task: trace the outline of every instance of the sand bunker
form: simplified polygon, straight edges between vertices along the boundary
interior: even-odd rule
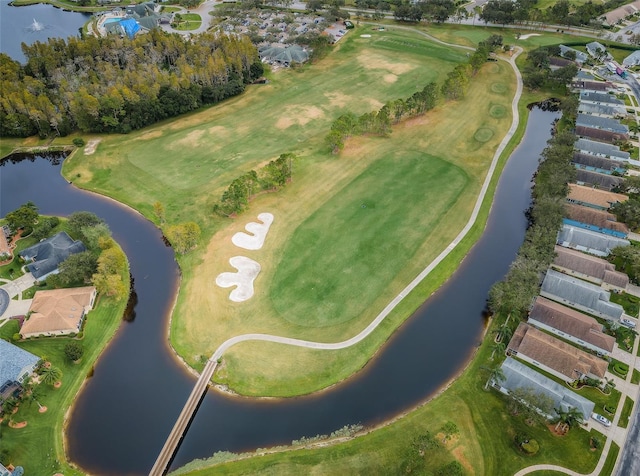
[[[521,35],[519,39],[523,39],[524,40],[534,36],[541,36],[541,34],[536,33],[533,33],[529,34]]]
[[[92,155],[96,150],[98,144],[100,143],[101,139],[92,139],[87,142],[87,143],[84,149],[85,156],[86,155]]]
[[[232,243],[241,248],[249,250],[258,250],[262,248],[267,234],[272,223],[273,223],[274,217],[271,213],[260,213],[257,218],[263,223],[251,222],[244,227],[251,235],[243,232],[239,232],[233,235],[232,239]]]
[[[216,277],[216,284],[222,288],[226,288],[236,286],[231,292],[229,296],[230,300],[236,302],[242,302],[251,298],[254,293],[253,283],[261,269],[260,264],[249,258],[241,256],[230,257],[229,263],[239,271],[234,273],[228,272],[222,273]]]

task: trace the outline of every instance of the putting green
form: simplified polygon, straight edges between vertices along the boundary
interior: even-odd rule
[[[500,118],[504,117],[507,111],[507,108],[503,105],[499,104],[495,104],[490,106],[489,114],[494,118]]]
[[[492,138],[495,132],[491,129],[486,127],[483,127],[478,129],[474,135],[474,139],[479,142],[483,143],[486,142]]]
[[[495,93],[502,94],[506,93],[508,89],[506,85],[503,83],[493,83],[491,86],[491,91]]]
[[[299,226],[287,244],[268,293],[277,312],[285,319],[300,326],[321,327],[338,324],[357,317],[368,308],[412,257],[420,246],[456,200],[467,183],[467,177],[462,169],[435,157],[422,153],[405,150],[390,157],[386,157],[373,164],[326,203]]]

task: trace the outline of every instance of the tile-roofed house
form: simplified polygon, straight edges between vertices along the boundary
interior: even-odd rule
[[[626,116],[626,107],[616,104],[600,104],[589,102],[579,102],[578,111],[581,114],[593,115],[613,118]]]
[[[615,266],[604,259],[589,255],[573,249],[563,247],[556,245],[555,250],[556,255],[552,267],[560,271],[594,283],[609,291],[625,291],[629,282],[629,277],[624,273],[615,270]]]
[[[566,217],[565,223],[585,228],[590,230],[608,234],[621,238],[626,238],[629,232],[628,227],[623,223],[616,221],[615,215],[603,210],[598,210],[588,207],[570,203],[566,203],[565,208]]]
[[[635,66],[636,65],[640,65],[640,50],[636,50],[636,51],[632,53],[623,59],[623,65],[627,67]]]
[[[503,393],[508,394],[517,389],[531,389],[534,393],[545,395],[553,400],[553,414],[544,416],[551,419],[558,417],[555,409],[566,412],[573,408],[580,412],[585,420],[589,418],[593,412],[595,405],[594,403],[572,391],[568,388],[550,379],[524,364],[508,356],[501,367],[504,376],[504,380],[493,382],[493,386]]]
[[[563,45],[559,45],[560,51],[560,55],[566,58],[569,52],[575,53],[575,61],[580,64],[581,64],[587,61],[588,57],[586,53]]]
[[[595,42],[588,43],[586,46],[587,53],[594,58],[603,59],[605,58],[610,59],[611,57],[610,53],[607,52],[606,47],[598,42],[594,41]]]
[[[626,173],[626,169],[621,162],[603,157],[579,152],[574,152],[572,159],[572,162],[577,169],[581,169],[593,171],[599,173],[611,174],[616,173],[624,175]]]
[[[630,16],[635,14],[636,12],[640,11],[640,0],[635,0],[634,2],[621,6],[604,14],[602,17],[603,23],[609,26],[612,26],[620,22]]]
[[[615,204],[624,202],[628,200],[628,196],[626,195],[602,190],[575,184],[569,184],[569,193],[567,197],[567,201],[580,205],[589,207],[600,210],[606,210]],[[599,159],[603,161],[608,159]]]
[[[529,315],[528,323],[538,328],[552,333],[577,344],[604,355],[610,355],[614,348],[616,341],[615,337],[603,333],[603,327],[596,319],[542,297],[538,297]]]
[[[621,123],[617,120],[606,117],[583,114],[578,114],[576,120],[576,134],[590,138],[609,141],[622,140],[629,140],[629,129],[627,125]]]
[[[620,150],[620,147],[615,145],[583,138],[579,138],[574,144],[574,149],[583,153],[594,155],[614,160],[627,161],[630,159],[630,153]]]
[[[11,395],[19,386],[35,369],[40,358],[0,338],[0,396],[5,398]]]
[[[608,362],[547,334],[521,321],[507,347],[508,354],[530,363],[546,371],[559,378],[569,382],[586,378],[603,379],[608,367]]]
[[[576,175],[576,183],[580,185],[584,185],[586,184],[596,186],[601,189],[610,191],[618,187],[624,183],[624,178],[608,174],[604,174],[582,169],[578,169]]]
[[[624,101],[620,100],[611,94],[599,92],[585,91],[580,91],[580,102],[589,102],[597,104],[608,104],[619,105],[624,106]]]
[[[612,249],[621,246],[630,246],[630,241],[576,227],[570,225],[564,224],[558,234],[557,243],[562,246],[568,248],[589,253],[598,256],[604,257],[609,255]]]
[[[549,67],[552,71],[569,66],[570,65],[574,65],[575,63],[574,61],[567,59],[553,56],[549,58]]]
[[[96,287],[88,286],[88,287],[56,289],[36,292],[30,307],[28,317],[24,322],[20,330],[20,334],[24,338],[43,335],[47,336],[64,335],[79,332],[86,315],[92,308],[96,297]]]
[[[571,83],[571,87],[575,90],[581,90],[597,92],[607,92],[613,89],[613,83],[606,81],[595,81],[593,77],[589,75],[590,79],[581,78],[577,76],[573,79]]]
[[[549,269],[546,273],[541,289],[540,294],[542,296],[596,316],[609,320],[619,322],[624,312],[623,308],[618,304],[610,302],[610,292],[603,289],[596,285],[568,275]]]
[[[37,280],[41,280],[50,275],[58,272],[58,266],[71,255],[85,251],[87,249],[81,241],[75,241],[65,232],[60,232],[53,236],[21,251],[19,254],[24,260],[28,262],[27,268]]]

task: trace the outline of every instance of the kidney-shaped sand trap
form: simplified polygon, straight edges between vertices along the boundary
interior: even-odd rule
[[[232,242],[237,246],[249,250],[257,250],[263,247],[265,239],[270,227],[273,222],[274,218],[273,214],[269,213],[260,213],[257,218],[263,223],[251,222],[244,227],[249,232],[253,234],[251,235],[243,232],[239,232],[233,235]]]
[[[238,302],[246,301],[252,297],[254,293],[253,283],[262,268],[259,263],[249,258],[241,256],[230,257],[229,263],[239,271],[234,273],[228,272],[224,272],[217,276],[216,283],[219,287],[226,288],[236,286],[230,293],[229,298],[231,301]]]

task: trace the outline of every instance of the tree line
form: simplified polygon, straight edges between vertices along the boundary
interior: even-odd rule
[[[523,80],[523,84],[529,88],[534,90],[546,88],[564,88],[576,75],[578,71],[578,67],[573,64],[551,71],[550,64],[551,57],[560,57],[560,49],[558,45],[537,48],[528,53],[525,65],[522,71]]]
[[[591,25],[601,27],[601,23],[595,20],[605,13],[629,2],[628,0],[608,0],[602,3],[590,1],[579,5],[573,5],[567,0],[559,0],[544,10],[538,9],[538,0],[489,0],[481,11],[480,18],[487,23],[495,23],[504,25],[518,23],[536,22],[575,26]]]
[[[492,35],[479,43],[477,48],[466,63],[458,65],[450,72],[442,85],[432,82],[406,99],[399,99],[387,102],[380,110],[367,113],[357,116],[352,113],[347,113],[340,116],[333,122],[330,131],[325,139],[326,144],[333,153],[338,153],[344,148],[345,142],[351,136],[367,134],[386,136],[391,132],[391,125],[399,122],[404,119],[421,115],[434,108],[437,104],[439,98],[443,96],[448,99],[458,99],[464,96],[468,88],[472,76],[476,74],[492,52],[502,44],[502,35]]]
[[[52,134],[64,136],[77,129],[86,132],[110,132],[127,133],[161,120],[191,111],[241,93],[246,86],[264,73],[255,45],[245,36],[211,32],[188,38],[154,29],[147,34],[130,38],[117,36],[56,39],[21,46],[27,61],[23,65],[0,53],[0,135],[22,137],[38,134],[43,137]]]
[[[269,190],[276,190],[286,185],[292,176],[292,168],[293,162],[296,158],[295,154],[289,153],[284,153],[257,171],[252,170],[233,180],[228,187],[223,193],[219,202],[214,205],[213,212],[221,216],[228,217],[242,213],[248,206],[249,200],[260,191]]]

